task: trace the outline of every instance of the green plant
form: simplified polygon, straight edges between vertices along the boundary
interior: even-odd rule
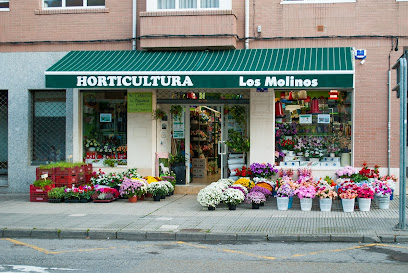
[[[41,187],[39,188],[43,189],[47,186],[49,186],[53,184],[54,182],[52,180],[44,179],[40,179],[42,180],[38,180],[34,181],[33,185],[36,187]]]
[[[160,109],[156,109],[155,114],[154,112],[154,117],[157,121],[157,119],[167,120],[167,115],[164,111]]]
[[[51,199],[62,199],[64,197],[65,193],[65,188],[67,187],[56,187],[58,188],[54,188],[49,191],[48,192],[48,197]]]
[[[173,164],[180,163],[184,163],[186,161],[185,156],[180,153],[175,154],[177,155],[170,155],[169,160],[170,163]]]
[[[109,166],[110,167],[114,167],[117,162],[117,160],[113,159],[105,159],[104,162],[104,164]]]
[[[247,120],[247,112],[245,106],[235,105],[234,106],[227,107],[228,113],[230,113],[233,119],[240,125],[242,129],[245,129]]]
[[[228,135],[229,139],[226,142],[227,146],[235,152],[245,153],[249,151],[250,147],[250,143],[249,139],[241,134],[241,133],[231,129],[228,131]]]
[[[177,118],[181,118],[183,110],[183,107],[180,105],[172,105],[170,109],[170,113],[175,117]]]

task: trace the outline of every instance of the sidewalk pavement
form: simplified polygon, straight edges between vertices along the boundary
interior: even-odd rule
[[[13,238],[20,237],[45,238],[110,239],[141,240],[213,241],[254,241],[317,242],[321,241],[382,243],[408,243],[408,230],[401,231],[393,230],[398,221],[399,197],[394,198],[388,210],[381,210],[373,203],[369,212],[361,212],[357,209],[352,213],[346,213],[342,211],[340,200],[334,200],[332,212],[320,212],[318,204],[318,199],[314,200],[312,211],[306,212],[300,210],[299,200],[295,200],[291,210],[278,212],[275,198],[271,198],[259,210],[251,208],[250,204],[240,204],[235,211],[230,211],[225,204],[220,204],[215,211],[210,211],[199,204],[196,199],[196,195],[174,195],[155,203],[151,198],[131,204],[125,199],[120,199],[111,203],[58,203],[29,202],[29,196],[25,194],[0,194],[0,237]]]

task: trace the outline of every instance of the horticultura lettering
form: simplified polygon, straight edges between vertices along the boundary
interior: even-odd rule
[[[77,76],[77,86],[80,87],[92,86],[105,87],[110,87],[123,86],[127,87],[132,86],[141,86],[145,87],[152,86],[172,86],[177,87],[190,86],[194,85],[192,81],[189,76]]]

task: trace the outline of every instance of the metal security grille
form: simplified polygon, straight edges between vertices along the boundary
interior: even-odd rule
[[[34,164],[39,163],[45,163],[65,160],[66,148],[66,95],[65,91],[33,91],[32,94],[32,130],[32,161]]]
[[[3,174],[7,174],[8,166],[8,91],[6,91],[0,90],[0,175]]]

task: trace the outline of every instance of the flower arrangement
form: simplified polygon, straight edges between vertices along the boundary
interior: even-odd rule
[[[300,177],[311,177],[312,173],[312,172],[311,168],[306,168],[307,167],[303,168],[300,168],[297,170],[299,178]]]
[[[378,178],[379,176],[379,166],[377,165],[375,165],[374,169],[369,169],[366,162],[364,162],[363,165],[362,169],[359,172],[359,174],[367,178]]]
[[[123,177],[130,178],[140,178],[142,177],[138,174],[137,169],[138,168],[132,168],[127,170],[122,173]]]
[[[166,175],[162,175],[160,178],[163,180],[169,181],[173,186],[174,188],[176,184],[176,174],[175,176],[174,172],[171,171],[169,175],[168,174]]]
[[[278,144],[282,149],[283,150],[289,150],[289,151],[294,149],[294,145],[295,145],[294,141],[290,139],[285,139],[281,138],[278,142]]]
[[[225,181],[220,181],[222,182],[213,182],[209,185],[206,187],[212,187],[220,190],[223,191],[229,187],[230,185],[230,183]]]
[[[337,144],[333,143],[329,145],[326,149],[327,153],[331,153],[338,154],[340,151],[340,149]]]
[[[386,175],[380,178],[381,181],[390,181],[397,182],[398,180],[398,178],[394,175]]]
[[[170,109],[170,113],[177,119],[181,118],[183,110],[183,107],[180,105],[172,105]]]
[[[230,188],[237,189],[243,192],[243,193],[245,197],[248,193],[248,189],[240,184],[236,184],[229,187]]]
[[[119,190],[120,195],[126,197],[138,196],[139,197],[146,193],[147,191],[147,181],[143,179],[137,178],[133,179],[125,178],[122,183]]]
[[[167,194],[168,193],[168,189],[167,187],[164,183],[156,182],[150,182],[147,187],[147,191],[150,193],[154,196],[162,196]]]
[[[255,186],[264,188],[271,192],[272,192],[275,185],[274,183],[267,181],[261,181],[263,182],[259,182],[255,184]]]
[[[358,187],[354,182],[347,182],[340,184],[340,185],[338,189],[338,193],[340,194],[350,189],[351,190],[357,193]]]
[[[233,179],[227,178],[222,178],[217,181],[219,184],[220,182],[228,184],[229,186],[233,185],[235,181]]]
[[[223,191],[221,196],[221,200],[227,204],[234,205],[238,204],[244,201],[245,200],[245,196],[243,192],[239,189],[231,188],[227,188],[227,189]]]
[[[303,185],[298,188],[294,191],[294,194],[298,196],[299,199],[308,198],[314,198],[316,194],[316,190],[314,186],[310,184],[308,185]]]
[[[276,123],[277,130],[276,135],[278,137],[282,135],[291,136],[296,135],[297,133],[297,127],[296,129],[297,124],[295,123]]]
[[[155,114],[155,119],[167,120],[167,115],[164,111],[160,109],[156,109]]]
[[[238,168],[233,171],[236,173],[236,176],[243,177],[250,177],[252,176],[252,172],[250,168],[248,168],[245,166],[243,166],[242,169],[241,169]]]
[[[356,191],[352,189],[347,189],[347,190],[339,194],[340,198],[345,199],[355,199],[358,195]]]
[[[66,188],[65,190],[64,199],[68,200],[71,199],[79,199],[77,200],[86,199],[90,199],[93,193],[94,193],[93,188],[93,187],[85,185],[84,186],[76,187],[74,186],[70,188]]]
[[[148,182],[148,184],[155,182],[158,182],[158,179],[154,178],[156,177],[149,176],[147,176],[143,178]]]
[[[359,187],[358,186],[357,193],[359,198],[368,198],[373,199],[374,195],[374,192],[372,188],[368,185],[366,184],[364,184]]]
[[[222,191],[220,188],[208,186],[200,190],[197,196],[197,200],[202,206],[207,207],[216,207],[221,201]]]
[[[320,199],[326,199],[324,198],[334,199],[337,197],[337,193],[334,191],[333,187],[331,187],[327,185],[328,186],[324,186],[318,187],[316,189],[316,197],[318,197]]]
[[[264,194],[258,191],[254,191],[249,193],[248,194],[246,197],[245,202],[249,204],[253,203],[258,204],[265,202],[266,202],[266,198]]]
[[[167,193],[169,193],[173,192],[175,188],[174,187],[172,183],[166,180],[161,180],[163,181],[158,182],[164,184],[167,189]]]
[[[351,166],[346,166],[340,169],[335,172],[338,177],[343,178],[352,178],[354,175],[359,173],[356,169]]]
[[[205,138],[208,136],[203,132],[205,131],[199,130],[194,130],[196,131],[193,131],[192,130],[191,135],[196,136],[200,136],[201,138]]]
[[[375,187],[374,189],[376,197],[377,196],[390,196],[392,194],[392,190],[388,183],[382,182],[378,182]]]
[[[263,187],[262,187],[255,185],[251,190],[250,192],[254,192],[255,191],[260,192],[266,196],[264,197],[268,197],[272,195],[272,192],[269,190]]]
[[[288,183],[283,183],[278,189],[275,196],[278,197],[292,197],[294,195],[294,191],[290,184]]]
[[[270,177],[278,173],[278,169],[275,168],[275,165],[273,165],[269,163],[253,163],[250,165],[250,169],[255,177],[260,177],[265,178]]]
[[[91,139],[86,138],[84,141],[84,144],[86,148],[92,147],[96,147],[96,148],[100,146],[100,144],[95,138],[91,138]]]
[[[297,137],[295,140],[294,151],[297,153],[304,152],[307,148],[307,140],[305,138]]]
[[[94,185],[103,185],[111,187],[117,186],[121,184],[123,179],[123,175],[121,172],[120,174],[112,173],[107,174],[102,171],[100,168],[97,172],[93,172],[90,182]]]
[[[123,146],[119,146],[117,147],[117,151],[120,153],[126,153],[127,151],[127,146],[125,145]]]
[[[285,169],[286,168],[281,168],[278,173],[279,175],[279,177],[292,177],[294,173],[293,174],[293,169],[289,168]]]
[[[241,178],[237,180],[234,184],[240,184],[245,187],[249,190],[255,185],[254,182],[253,182],[248,178]]]

